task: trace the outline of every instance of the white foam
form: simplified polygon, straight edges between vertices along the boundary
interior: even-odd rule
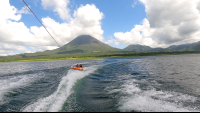
[[[96,66],[91,66],[93,67],[84,67],[84,69],[83,71],[75,70],[71,69],[69,70],[67,75],[63,77],[56,91],[51,95],[45,98],[40,99],[36,102],[28,106],[24,109],[21,111],[28,112],[57,112],[62,109],[62,107],[65,102],[69,96],[73,91],[72,88],[77,81],[78,80],[88,75],[93,72],[93,71],[97,69]]]
[[[119,107],[119,110],[123,112],[129,112],[135,110],[133,111],[150,112],[187,112],[191,111],[185,108],[182,108],[182,107],[174,103],[166,102],[168,101],[159,100],[151,99],[153,98],[143,95],[135,95],[135,96],[127,98],[125,98],[121,99],[120,104],[121,104],[123,105]]]
[[[5,103],[6,99],[5,101],[4,95],[9,92],[10,92],[14,89],[18,88],[23,87],[29,84],[37,79],[38,79],[38,75],[34,74],[28,74],[30,75],[25,75],[12,77],[8,79],[4,79],[0,80],[0,105]]]
[[[192,108],[186,108],[181,105],[183,103],[178,103],[181,101],[185,101],[191,99],[192,97],[185,95],[180,97],[186,97],[184,98],[177,98],[179,99],[173,98],[169,98],[172,97],[176,97],[177,95],[170,94],[170,93],[152,90],[148,91],[141,92],[137,94],[127,96],[120,99],[119,104],[120,105],[119,110],[123,112],[137,111],[146,112],[189,112],[198,111]],[[166,100],[173,100],[177,102],[171,102]],[[155,99],[156,98],[158,99]],[[194,98],[193,99],[194,101]]]
[[[138,87],[138,83],[142,83],[145,81],[143,80],[128,79],[126,80],[122,80],[125,82],[119,87],[107,87],[107,90],[110,90],[109,93],[113,93],[118,92],[119,96],[120,94],[118,106],[119,104],[118,110],[122,112],[130,112],[134,111],[147,112],[188,112],[199,111],[194,108],[188,107],[184,107],[183,104],[185,102],[190,102],[192,103],[196,101],[197,99],[196,97],[190,96],[188,95],[175,92],[161,91],[156,91],[154,88],[150,87],[146,89],[148,90],[143,90]],[[125,76],[126,78],[128,77],[126,76]]]

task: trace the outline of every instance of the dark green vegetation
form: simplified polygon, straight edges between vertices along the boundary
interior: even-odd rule
[[[146,56],[159,55],[178,54],[199,53],[200,53],[200,42],[193,43],[191,44],[187,44],[175,46],[171,46],[167,48],[152,48],[148,46],[136,45],[130,45],[124,49],[120,49],[114,48],[108,45],[101,42],[95,38],[92,37],[88,35],[81,35],[76,38],[67,44],[58,49],[43,51],[44,52],[29,53],[19,54],[11,56],[4,56],[0,57],[0,62],[4,62],[31,61],[38,61],[43,60],[41,61],[50,60],[59,60],[76,59],[99,58],[112,57],[116,57],[137,56]]]
[[[188,44],[176,45],[170,46],[167,48],[152,48],[148,46],[136,45],[130,45],[123,49],[126,50],[136,52],[184,52],[189,51],[187,52],[196,51],[200,51],[200,41],[198,42]]]

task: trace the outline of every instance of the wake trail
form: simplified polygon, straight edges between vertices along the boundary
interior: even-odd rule
[[[29,75],[24,75],[13,77],[7,78],[9,79],[4,79],[0,80],[0,105],[4,104],[5,102],[6,104],[6,100],[8,100],[5,96],[6,94],[11,93],[12,93],[12,90],[15,89],[22,87],[28,86],[28,85],[32,83],[30,82],[33,82],[41,78],[39,75],[35,74],[27,74]]]
[[[98,67],[96,64],[95,66],[87,67],[85,67],[83,71],[75,70],[71,69],[69,70],[67,75],[63,77],[57,89],[54,93],[47,97],[43,98],[42,98],[38,100],[34,103],[27,106],[21,111],[26,112],[57,112],[62,109],[62,107],[65,102],[70,95],[73,91],[72,88],[78,80],[83,78],[96,70]]]

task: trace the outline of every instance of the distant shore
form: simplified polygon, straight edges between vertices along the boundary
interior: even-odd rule
[[[72,60],[87,59],[92,59],[107,58],[113,58],[128,57],[134,57],[149,56],[157,56],[172,55],[177,55],[192,54],[200,54],[200,52],[190,51],[192,52],[148,52],[132,53],[125,54],[121,53],[117,54],[103,55],[95,56],[95,57],[93,56],[89,57],[91,56],[85,57],[69,57],[53,58],[41,58],[37,59],[39,58],[27,59],[13,59],[9,60],[9,59],[4,60],[0,59],[0,63],[13,62],[25,62],[40,61],[48,61],[63,60]]]

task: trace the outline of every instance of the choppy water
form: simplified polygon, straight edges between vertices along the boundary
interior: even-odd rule
[[[187,112],[200,111],[200,54],[195,54],[191,55],[181,55],[159,56],[137,57],[112,58],[106,59],[74,60],[52,61],[25,62],[5,63],[0,63],[0,112],[36,112],[40,111],[45,112],[50,112],[54,111],[59,112],[124,112],[132,112],[137,111],[146,112],[163,112],[176,112],[182,111]],[[74,70],[70,68],[77,63],[81,63],[84,67],[84,71]]]

